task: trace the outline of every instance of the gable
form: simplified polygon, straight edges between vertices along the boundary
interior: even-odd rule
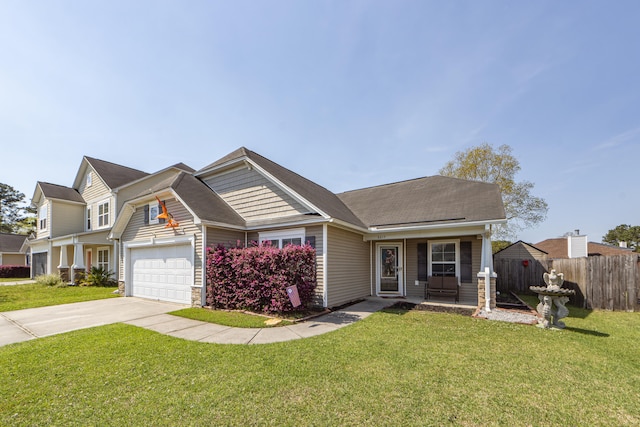
[[[252,168],[243,166],[203,179],[203,181],[213,190],[246,221],[250,222],[291,216],[309,214],[310,210],[284,191],[273,182]]]

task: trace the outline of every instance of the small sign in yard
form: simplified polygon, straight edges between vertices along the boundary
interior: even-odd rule
[[[287,286],[286,290],[293,307],[297,307],[301,305],[301,303],[296,284],[288,287]]]

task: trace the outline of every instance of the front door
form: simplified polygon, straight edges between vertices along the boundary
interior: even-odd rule
[[[403,274],[402,245],[398,243],[377,243],[377,281],[376,279],[378,295],[403,295]]]

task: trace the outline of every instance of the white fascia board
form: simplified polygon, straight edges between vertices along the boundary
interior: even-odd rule
[[[280,222],[268,224],[263,224],[249,225],[245,227],[245,231],[250,231],[270,229],[279,229],[287,227],[303,226],[308,225],[322,224],[327,222],[327,220],[323,218],[310,218],[310,219],[298,221]]]
[[[460,223],[454,223],[408,227],[380,228],[371,227],[364,240],[384,240],[394,238],[443,237],[457,235],[469,235],[484,234],[488,228],[490,224],[496,224],[503,223],[505,220],[483,221]]]
[[[214,227],[223,229],[227,229],[235,231],[240,231],[244,232],[247,231],[247,228],[243,226],[231,225],[226,223],[222,223],[214,221],[200,220],[200,224],[207,227]]]
[[[72,188],[80,188],[81,176],[84,175],[84,172],[89,165],[90,165],[86,157],[87,156],[83,156],[80,167],[79,167],[78,171],[74,180],[74,183]]]

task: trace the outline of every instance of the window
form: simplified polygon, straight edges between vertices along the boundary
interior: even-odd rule
[[[40,230],[45,230],[48,228],[47,227],[48,206],[45,202],[40,208],[38,218],[38,225]]]
[[[92,173],[90,172],[88,172],[86,176],[86,187],[90,187],[92,184]]]
[[[106,271],[109,271],[109,248],[99,248],[97,251],[97,267],[102,268]]]
[[[459,241],[434,241],[429,243],[429,265],[430,275],[437,276],[450,276],[455,277],[459,276]]]
[[[98,205],[98,227],[105,227],[109,225],[109,202],[107,201]]]
[[[89,207],[87,207],[87,214],[86,221],[87,219],[86,226],[86,230],[89,231],[91,230],[91,208]]]
[[[151,224],[158,224],[160,220],[156,217],[160,214],[160,207],[158,203],[157,202],[153,202],[148,205],[149,213],[149,219],[148,223]]]
[[[301,229],[284,230],[272,232],[259,233],[259,240],[261,245],[270,244],[272,247],[283,248],[288,245],[295,245],[300,246],[303,244],[305,231],[302,227]]]

